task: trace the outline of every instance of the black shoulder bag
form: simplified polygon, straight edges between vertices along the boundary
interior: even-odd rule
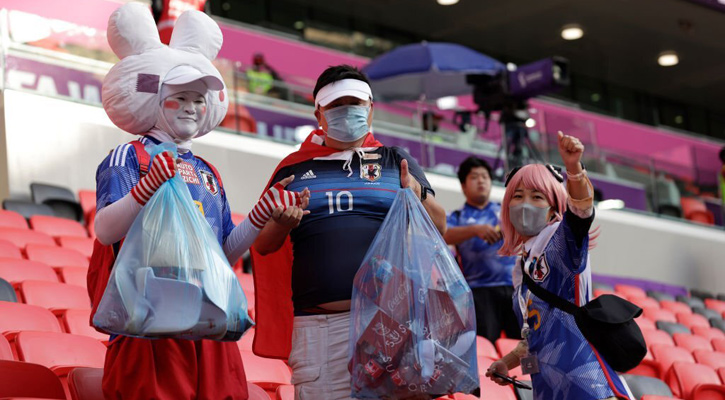
[[[646,344],[640,329],[634,320],[641,315],[642,309],[630,302],[614,295],[601,295],[580,308],[550,292],[537,284],[526,274],[522,262],[523,281],[532,293],[552,306],[574,316],[577,326],[583,335],[613,369],[618,372],[625,372],[637,366],[643,359],[647,352]]]

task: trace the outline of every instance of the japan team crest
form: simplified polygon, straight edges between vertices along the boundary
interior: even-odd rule
[[[374,163],[369,164],[364,164],[361,168],[361,178],[365,179],[371,182],[377,181],[381,176],[381,171],[382,169],[380,164]]]
[[[534,281],[538,282],[542,282],[550,273],[550,269],[546,260],[545,254],[543,254],[537,259],[539,260],[534,260],[535,266],[532,273],[531,272],[531,277]]]
[[[213,195],[217,195],[219,192],[219,187],[215,179],[214,180],[214,176],[211,172],[200,170],[199,172],[202,178],[203,184],[207,191]]]

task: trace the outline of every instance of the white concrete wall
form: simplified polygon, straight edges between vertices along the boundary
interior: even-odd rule
[[[74,190],[95,188],[95,168],[112,148],[134,138],[111,125],[102,108],[20,92],[8,90],[4,94],[9,192],[14,195],[28,195],[31,181],[46,182],[66,186]],[[595,223],[602,227],[597,248],[591,253],[595,273],[646,279],[725,293],[725,231],[624,211],[601,210]],[[279,161],[293,150],[292,146],[220,132],[213,132],[195,142],[193,152],[213,162],[222,175],[232,210],[245,213],[251,208]],[[457,179],[428,173],[429,180],[437,193],[437,198],[448,212],[462,205],[463,199]],[[500,201],[504,189],[495,187],[491,197]]]

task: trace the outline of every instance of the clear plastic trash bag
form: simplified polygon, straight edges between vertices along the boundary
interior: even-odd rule
[[[420,202],[409,188],[399,191],[385,219],[372,243],[354,280],[352,298],[349,348],[351,353],[350,365],[352,397],[397,399],[416,398],[434,398],[457,392],[473,393],[479,386],[476,350],[476,325],[472,294],[456,262],[443,239]]]
[[[208,339],[224,341],[237,341],[253,324],[247,313],[247,300],[229,263],[210,226],[196,206],[185,183],[180,176],[176,176],[162,184],[136,218],[129,230],[114,264],[111,275],[93,320],[96,327],[115,334],[148,338],[170,337],[188,339]],[[171,151],[176,158],[176,145],[162,144],[157,146],[146,146],[151,158],[163,151]]]

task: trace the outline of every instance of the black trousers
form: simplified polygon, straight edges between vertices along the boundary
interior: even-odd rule
[[[521,339],[519,325],[513,310],[513,299],[512,301],[513,290],[513,286],[496,286],[492,287],[472,288],[473,297],[476,315],[477,329],[477,335],[486,337],[489,341],[493,342],[501,336],[501,331],[505,332],[507,338]]]

